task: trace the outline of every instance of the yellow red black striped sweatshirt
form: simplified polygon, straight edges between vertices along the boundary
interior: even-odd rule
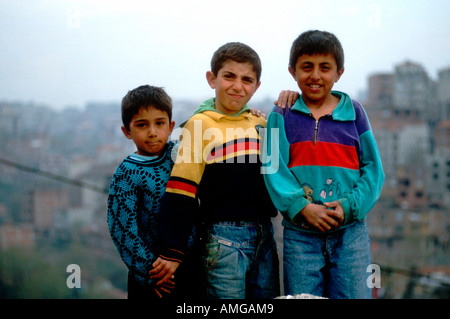
[[[252,115],[247,105],[237,114],[233,116],[224,115],[214,109],[214,99],[209,99],[202,104],[197,111],[186,123],[181,134],[178,155],[166,188],[166,192],[162,201],[160,215],[160,226],[165,246],[161,254],[162,258],[181,261],[186,250],[187,241],[193,226],[196,221],[207,224],[223,221],[267,221],[278,214],[267,192],[261,172],[260,146],[262,142],[259,133],[259,129],[264,128],[267,121],[263,118]]]

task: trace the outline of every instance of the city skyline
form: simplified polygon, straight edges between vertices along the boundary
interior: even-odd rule
[[[0,100],[13,101],[30,101],[59,109],[69,106],[81,107],[91,101],[118,101],[130,89],[142,84],[163,86],[174,99],[207,99],[213,94],[204,77],[213,53],[221,44],[232,41],[246,42],[259,53],[263,64],[262,83],[254,98],[255,101],[278,94],[280,90],[298,88],[286,68],[291,43],[301,32],[311,29],[327,30],[337,35],[345,50],[345,73],[334,88],[356,97],[366,84],[367,77],[374,72],[390,70],[394,64],[406,59],[423,64],[432,79],[437,78],[437,69],[450,66],[450,58],[447,53],[450,46],[450,22],[448,18],[449,2],[444,0],[356,1],[351,0],[340,2],[328,1],[317,3],[290,0],[276,3],[232,0],[225,5],[205,1],[175,1],[155,2],[132,0],[127,2],[71,0],[62,2],[53,0],[23,1],[19,2],[8,0],[0,3],[0,37],[6,45],[0,53]]]
[[[433,78],[421,61],[414,61],[406,57],[403,61],[398,61],[391,66],[391,69],[375,70],[369,74],[367,76],[364,80],[364,84],[361,88],[355,95],[351,95],[351,98],[363,103],[364,108],[371,107],[369,90],[370,84],[370,80],[379,76],[393,76],[396,68],[402,65],[409,64],[416,65],[424,70],[425,74],[432,84],[439,81],[439,74],[444,72],[450,70],[450,65],[445,65],[436,68],[437,76]],[[112,99],[108,100],[97,100],[93,99],[87,101],[83,104],[78,105],[70,104],[60,108],[56,108],[55,105],[50,104],[33,100],[21,99],[2,99],[0,96],[0,103],[14,103],[35,105],[48,108],[57,111],[61,111],[72,108],[83,109],[90,105],[101,104],[121,103],[121,97],[115,100]],[[278,96],[279,92],[275,92],[271,95],[259,96],[256,93],[249,103],[251,106],[260,103],[275,100]],[[181,103],[185,104],[190,102],[195,103],[199,103],[203,100],[198,97],[177,97],[172,98],[174,103]],[[299,87],[293,87],[289,90],[299,91]],[[271,105],[263,105],[263,108],[270,109]],[[197,105],[193,104],[191,108],[195,108]],[[339,90],[336,86],[332,90]],[[381,96],[377,96],[377,99],[381,100]],[[174,113],[178,113],[177,109]]]

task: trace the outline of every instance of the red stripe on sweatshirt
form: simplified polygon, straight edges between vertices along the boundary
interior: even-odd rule
[[[348,146],[334,143],[318,142],[315,144],[312,142],[299,142],[290,145],[290,160],[288,166],[289,168],[299,166],[328,166],[341,167],[355,170],[359,170],[359,161],[357,152],[355,146]]]
[[[167,184],[167,188],[184,191],[190,193],[191,193],[195,196],[197,192],[197,187],[196,187],[193,185],[179,181],[177,181],[169,180]]]
[[[215,150],[208,156],[207,161],[215,160],[216,159],[221,158],[228,155],[233,154],[236,152],[250,150],[254,150],[259,151],[259,142],[246,141],[244,142],[240,142],[234,143],[230,145],[227,145],[225,149],[222,148]]]

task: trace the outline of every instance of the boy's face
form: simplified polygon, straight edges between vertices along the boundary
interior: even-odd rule
[[[227,60],[218,72],[216,77],[213,72],[208,71],[206,75],[209,84],[211,88],[215,89],[216,94],[215,105],[216,110],[228,115],[233,115],[239,112],[243,107],[248,102],[261,84],[257,80],[256,72],[253,70],[253,66],[249,63],[241,63],[230,60]]]
[[[289,71],[296,81],[302,93],[306,105],[319,107],[326,104],[331,99],[331,91],[335,82],[337,82],[343,73],[345,69],[337,70],[337,65],[334,56],[331,54],[315,54],[313,55],[303,55],[298,58],[295,68],[295,70],[289,67]]]
[[[124,134],[128,139],[132,139],[137,148],[137,154],[147,156],[159,156],[163,150],[167,142],[169,136],[172,132],[175,123],[174,121],[170,121],[167,113],[151,106],[147,107],[141,107],[139,113],[134,115],[129,125],[129,131],[122,125],[122,130]]]

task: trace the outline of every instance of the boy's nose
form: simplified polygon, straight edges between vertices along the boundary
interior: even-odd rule
[[[241,91],[242,87],[242,82],[241,80],[237,80],[235,81],[233,86],[236,91]]]
[[[314,68],[312,73],[311,76],[314,79],[320,79],[320,73],[319,68]]]
[[[148,130],[148,134],[149,136],[153,136],[156,135],[156,127],[154,125],[150,125]]]

